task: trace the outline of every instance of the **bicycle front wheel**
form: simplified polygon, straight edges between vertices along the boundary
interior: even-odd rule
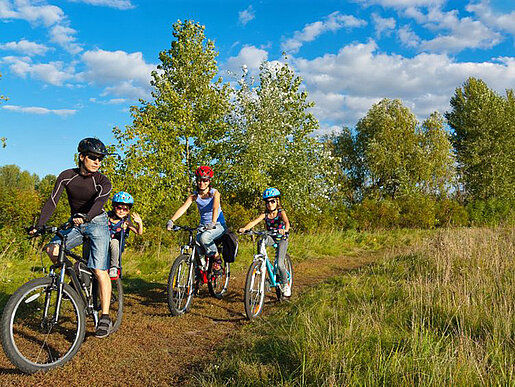
[[[57,322],[54,317],[57,301],[57,288],[50,277],[34,279],[20,287],[9,299],[4,309],[1,321],[1,339],[4,352],[13,365],[26,373],[33,373],[39,371],[45,371],[64,364],[76,354],[82,344],[85,334],[85,308],[78,294],[68,284],[64,284],[63,295]]]
[[[186,313],[189,309],[193,296],[194,289],[193,288],[194,270],[193,261],[189,255],[180,255],[173,264],[169,275],[167,289],[167,294],[168,304],[170,311],[173,316],[178,316]]]
[[[264,285],[266,273],[266,269],[264,269],[263,261],[254,261],[249,268],[246,279],[244,295],[245,310],[247,317],[251,320],[259,316],[263,308],[265,292]]]
[[[211,295],[218,299],[222,299],[223,295],[227,290],[230,277],[230,263],[224,261],[220,273],[216,274],[213,272],[212,267],[208,279],[208,288]]]

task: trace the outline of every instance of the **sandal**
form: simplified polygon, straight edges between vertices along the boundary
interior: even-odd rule
[[[107,337],[110,333],[112,328],[112,323],[110,318],[109,315],[103,314],[100,319],[96,328],[95,335],[96,336],[94,337],[101,338]]]

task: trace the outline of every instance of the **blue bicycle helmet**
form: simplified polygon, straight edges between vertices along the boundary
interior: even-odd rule
[[[271,187],[269,188],[268,188],[264,191],[262,196],[263,200],[267,200],[267,199],[276,197],[280,197],[281,194],[279,190],[275,188]]]
[[[132,196],[128,193],[123,191],[120,191],[113,196],[112,201],[113,204],[118,203],[123,204],[127,204],[130,208],[134,204],[134,200]]]

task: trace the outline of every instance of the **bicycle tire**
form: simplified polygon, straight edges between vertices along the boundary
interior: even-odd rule
[[[266,268],[264,271],[262,261],[254,261],[249,268],[246,278],[244,293],[245,312],[249,320],[251,320],[259,316],[263,309],[265,291],[264,280],[263,276],[266,276]]]
[[[188,255],[183,254],[176,258],[173,264],[168,278],[167,289],[167,297],[169,309],[173,316],[178,316],[187,312],[190,308],[194,292],[193,286],[194,272],[193,262]]]
[[[222,275],[215,275],[211,268],[208,278],[208,288],[211,295],[216,298],[219,299],[223,298],[224,292],[225,294],[227,290],[230,277],[230,263],[223,261],[222,270]]]
[[[56,305],[57,288],[53,285],[54,281],[51,277],[45,277],[32,280],[21,286],[9,299],[3,311],[1,322],[1,340],[3,349],[7,357],[17,368],[26,373],[33,373],[39,371],[45,371],[62,365],[74,357],[82,345],[85,334],[85,307],[80,297],[74,289],[67,284],[63,285],[63,297],[57,324],[53,324],[44,317],[45,303],[48,296],[49,304],[48,317],[52,319]]]
[[[290,289],[292,289],[293,281],[293,266],[289,254],[286,254],[285,259],[285,263],[286,269],[288,276],[288,284],[290,287]],[[276,295],[278,300],[281,301],[285,298],[280,287],[281,286],[276,286]]]
[[[112,287],[110,309],[110,315],[112,323],[112,327],[110,333],[114,333],[119,329],[122,322],[124,307],[123,303],[124,299],[123,287],[121,279],[117,278],[116,280],[111,280]]]

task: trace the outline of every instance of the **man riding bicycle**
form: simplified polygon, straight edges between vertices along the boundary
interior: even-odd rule
[[[108,272],[110,262],[108,252],[110,236],[108,226],[108,218],[103,208],[109,197],[112,187],[110,180],[98,171],[102,160],[108,153],[104,144],[96,138],[85,138],[78,144],[79,160],[79,167],[63,171],[58,177],[51,195],[43,207],[40,218],[35,228],[28,232],[33,235],[38,228],[44,226],[55,210],[63,190],[66,189],[74,227],[63,232],[67,234],[66,249],[70,250],[83,243],[85,237],[89,240],[89,248],[88,267],[93,270],[98,280],[102,313],[96,329],[95,336],[101,338],[108,336],[112,325],[109,315],[109,311],[111,296],[111,282]],[[52,261],[56,263],[59,250],[60,239],[55,236],[45,249]]]

